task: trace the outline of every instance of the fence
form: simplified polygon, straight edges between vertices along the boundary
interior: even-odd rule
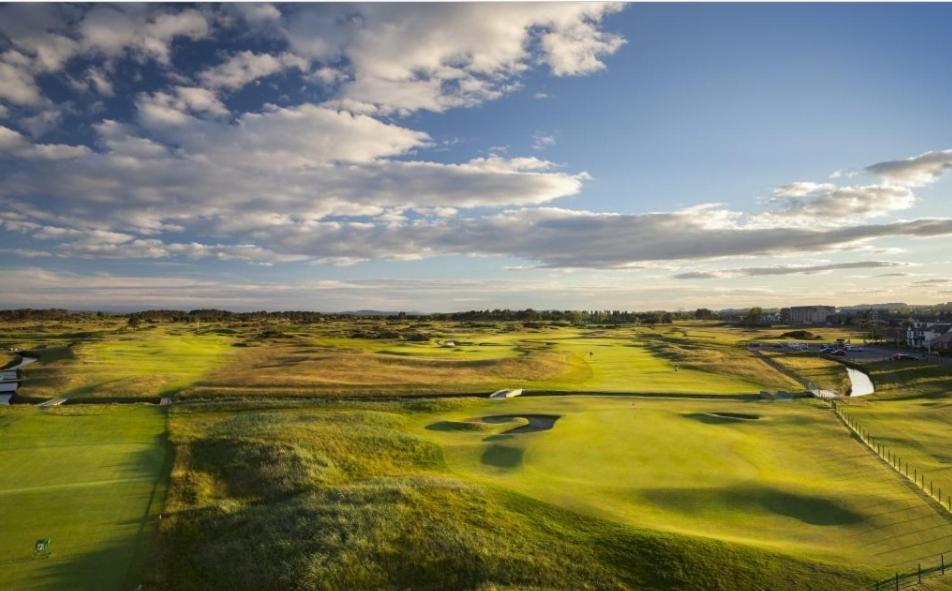
[[[876,582],[876,591],[896,591],[907,587],[919,585],[925,577],[946,574],[947,570],[952,574],[952,565],[947,565],[942,554],[937,558],[937,562],[933,565],[924,567],[920,562],[915,571],[906,573],[897,573],[892,577]]]
[[[925,473],[915,466],[911,466],[898,455],[874,437],[852,417],[842,412],[836,401],[832,400],[830,404],[836,415],[859,440],[898,474],[910,482],[941,511],[944,511],[952,515],[952,493],[944,498],[941,487],[935,487],[933,481],[927,478]],[[947,565],[943,554],[940,554],[935,564],[924,566],[919,562],[915,571],[903,573],[897,572],[894,576],[876,583],[876,591],[898,590],[903,588],[921,584],[924,577],[946,574],[946,571],[952,572],[952,565]]]
[[[836,415],[869,449],[875,453],[900,476],[913,483],[926,497],[934,502],[941,509],[952,515],[952,494],[945,496],[941,487],[936,487],[931,479],[927,479],[925,472],[910,464],[874,437],[851,417],[841,411],[835,399],[830,403]]]

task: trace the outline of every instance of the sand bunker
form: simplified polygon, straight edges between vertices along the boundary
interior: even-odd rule
[[[562,417],[559,415],[537,414],[513,414],[509,415],[496,415],[483,417],[474,420],[489,424],[499,424],[521,419],[528,421],[528,423],[503,432],[503,434],[513,434],[543,431],[552,429],[557,420]]]

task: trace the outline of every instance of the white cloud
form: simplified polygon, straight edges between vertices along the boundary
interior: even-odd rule
[[[0,97],[18,105],[44,105],[50,102],[42,96],[34,78],[40,74],[61,71],[69,61],[77,56],[115,58],[128,53],[140,59],[152,58],[166,65],[169,61],[171,43],[178,38],[199,39],[209,34],[209,23],[201,12],[194,9],[172,10],[146,5],[119,5],[99,4],[90,8],[62,5],[19,7],[15,5],[0,6],[0,22],[5,22],[0,31],[13,47],[0,55]],[[89,81],[97,91],[103,94],[111,94],[111,84],[103,70],[92,68],[89,74]]]
[[[24,69],[3,61],[11,51],[0,57],[0,98],[7,100],[14,104],[23,105],[37,104],[42,102],[42,95],[31,74]]]
[[[844,263],[831,263],[816,265],[784,265],[768,267],[751,267],[724,269],[709,271],[699,271],[685,272],[674,275],[675,279],[709,279],[787,275],[808,275],[824,273],[835,271],[855,269],[890,268],[906,266],[903,263],[888,261],[857,261]],[[893,275],[905,275],[901,273]]]
[[[219,65],[202,72],[199,76],[203,83],[212,88],[238,89],[251,82],[287,69],[294,68],[306,70],[308,66],[307,60],[287,52],[277,55],[241,51],[231,57],[223,63]]]
[[[0,125],[0,158],[4,153],[21,158],[39,160],[60,160],[92,155],[92,151],[88,147],[80,145],[48,144],[34,144],[30,142],[19,133],[13,130]]]
[[[213,115],[225,115],[229,112],[214,93],[204,88],[179,86],[167,92],[157,92],[150,95],[140,95],[136,104],[141,122],[148,127],[157,128],[182,126],[195,121],[189,113],[203,113]]]
[[[837,186],[827,183],[796,182],[775,190],[779,207],[758,216],[760,223],[771,226],[786,223],[808,226],[815,225],[836,225],[853,224],[860,220],[882,216],[893,212],[911,208],[918,201],[915,195],[908,187],[891,185]]]
[[[946,172],[952,169],[952,150],[926,152],[920,155],[901,160],[884,161],[868,166],[865,170],[870,173],[878,175],[890,183],[907,186],[922,186],[930,184],[936,181]]]
[[[489,5],[460,3],[413,6],[377,4],[349,5],[339,10],[327,10],[323,7],[295,6],[285,14],[285,33],[294,53],[325,63],[334,63],[345,57],[350,65],[352,80],[342,86],[339,99],[373,105],[385,112],[408,112],[421,109],[436,111],[475,105],[501,96],[519,86],[513,80],[537,62],[547,64],[556,75],[581,75],[603,67],[602,58],[617,51],[624,40],[598,29],[604,16],[621,8],[617,3],[518,3]]]
[[[171,41],[180,37],[195,39],[203,37],[209,32],[209,25],[204,15],[197,10],[191,9],[176,11],[154,10],[147,6],[136,5],[122,6],[102,4],[93,7],[77,25],[81,48],[86,51],[95,52],[112,57],[128,50],[154,59],[162,63],[168,62]]]
[[[187,101],[176,95],[161,93],[140,97],[141,118],[153,131],[151,137],[139,135],[129,126],[108,120],[96,126],[102,151],[56,149],[59,156],[78,156],[68,169],[21,160],[0,188],[0,196],[23,203],[39,193],[54,201],[56,210],[81,224],[106,224],[150,234],[172,227],[185,227],[198,232],[230,232],[271,228],[277,211],[279,223],[305,226],[331,216],[380,216],[391,210],[414,208],[444,217],[451,209],[542,203],[578,192],[585,176],[552,171],[552,164],[537,158],[480,158],[458,164],[394,159],[431,144],[426,134],[368,117],[308,104],[288,109],[273,107],[261,113],[246,113],[234,121],[200,119],[183,110]],[[43,151],[53,154],[53,150],[32,145],[16,132],[3,128],[7,156],[40,156]]]
[[[533,135],[532,148],[538,151],[554,146],[557,142],[555,135],[538,132]]]

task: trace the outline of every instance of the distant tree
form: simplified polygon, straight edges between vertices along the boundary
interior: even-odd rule
[[[747,313],[744,318],[744,323],[750,325],[755,325],[760,324],[761,320],[763,316],[763,311],[761,307],[755,306],[750,309]]]
[[[703,308],[698,308],[694,314],[694,318],[700,320],[707,320],[714,319],[715,315],[713,311],[709,309]]]
[[[141,324],[141,319],[137,316],[131,316],[128,318],[127,325],[128,327],[134,329],[138,328]]]

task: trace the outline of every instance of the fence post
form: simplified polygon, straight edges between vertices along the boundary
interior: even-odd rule
[[[922,576],[921,563],[920,562],[917,566],[917,570],[918,582],[920,585],[922,581]]]
[[[899,591],[899,573],[897,572],[895,576],[895,591]]]
[[[945,574],[944,554],[940,554],[940,556],[941,574]]]

